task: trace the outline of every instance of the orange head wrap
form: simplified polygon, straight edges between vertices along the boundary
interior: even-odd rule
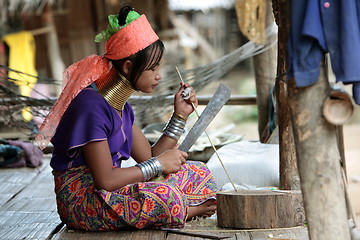
[[[155,32],[153,30],[145,15],[141,15],[141,16],[126,26],[122,28],[111,37],[106,43],[106,52],[104,55],[105,57],[113,60],[122,59],[130,56],[145,48],[154,42],[159,39]]]

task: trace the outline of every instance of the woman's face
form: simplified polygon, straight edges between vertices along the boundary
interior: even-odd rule
[[[160,78],[161,80],[160,69],[160,64],[159,64],[154,67],[154,68],[146,70],[141,74],[136,83],[136,89],[144,93],[152,93],[159,83]]]

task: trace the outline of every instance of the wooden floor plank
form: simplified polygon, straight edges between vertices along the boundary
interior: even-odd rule
[[[217,239],[215,238],[222,239],[227,239],[231,240],[232,239],[236,239],[236,234],[234,233],[211,232],[209,231],[194,231],[181,230],[177,231],[170,231],[168,234],[167,240],[168,239],[180,239],[178,240],[187,239]]]
[[[198,237],[190,236],[186,236],[173,233],[170,233],[168,234],[166,239],[169,240],[203,240],[207,238]]]
[[[29,168],[10,168],[8,169],[4,168],[0,168],[0,181],[1,185],[0,192],[0,207],[10,200],[17,194],[23,190],[26,186],[28,186],[39,173],[39,169]]]
[[[71,240],[75,239],[88,240],[130,240],[128,239],[135,240],[166,240],[166,232],[158,230],[131,230],[104,232],[90,232],[75,230],[69,230],[68,228],[64,227],[62,230],[52,236],[51,240]]]
[[[11,192],[7,193],[0,193],[0,207],[10,200],[15,194],[14,192]],[[1,187],[2,185],[2,184],[0,185]],[[21,190],[23,188],[22,186]]]
[[[45,157],[43,166],[35,168],[0,169],[0,181],[4,179],[4,182],[0,182],[0,190],[1,196],[0,204],[0,239],[46,239],[56,227],[61,223],[57,213],[55,196],[54,191],[54,182],[51,175],[51,169],[49,165],[49,159]],[[12,185],[17,187],[11,190],[9,189]]]
[[[255,240],[272,239],[270,238],[277,239],[284,239],[305,240],[309,240],[307,227],[293,227],[295,228],[273,229],[220,229],[220,228],[215,231],[214,229],[210,229],[206,230],[206,229],[197,230],[193,228],[184,231],[196,233],[211,234],[219,236],[231,236],[227,239],[246,240]]]
[[[195,234],[209,234],[217,236],[229,236],[231,240],[255,240],[277,238],[285,239],[308,240],[308,232],[306,227],[285,229],[267,230],[249,230],[225,229],[217,227],[216,219],[200,219],[186,223],[185,228],[181,230],[191,233],[188,235],[181,235],[159,230],[118,231],[108,232],[100,232],[70,231],[64,226],[60,231],[53,232],[61,226],[61,222],[57,213],[54,190],[54,182],[49,163],[49,159],[44,159],[44,165],[38,168],[0,169],[0,239],[4,240],[23,239],[74,240],[72,239],[91,240],[100,239],[109,240],[143,240],[147,239],[162,240],[198,240],[207,239],[202,237],[192,236]]]
[[[47,239],[50,233],[48,229],[52,229],[56,228],[57,224],[55,222],[51,222],[49,223],[40,223],[22,224],[18,224],[3,226],[0,227],[0,239],[5,240],[30,239]]]
[[[236,233],[236,240],[252,240],[252,238],[250,236],[249,232],[245,232],[244,230],[244,232],[240,232]]]
[[[308,240],[309,238],[308,232],[307,228],[293,228],[295,229],[287,230],[288,232],[289,230],[289,236],[290,234],[294,236],[294,239],[304,240]]]
[[[295,228],[278,229],[263,231],[254,231],[250,232],[250,235],[251,239],[255,240],[270,239],[278,239],[305,240],[309,240],[309,238],[307,235],[307,229],[304,227],[293,227]]]

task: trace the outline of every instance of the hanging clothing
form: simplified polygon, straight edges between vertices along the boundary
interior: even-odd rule
[[[91,88],[85,88],[75,97],[64,114],[51,141],[54,147],[53,154],[50,164],[54,171],[55,184],[58,212],[63,222],[74,228],[93,231],[106,230],[112,230],[130,226],[138,228],[155,227],[183,227],[187,216],[189,207],[199,205],[210,199],[215,199],[217,188],[212,175],[206,165],[200,162],[186,162],[176,174],[170,174],[163,181],[151,182],[142,182],[128,185],[112,192],[95,188],[94,182],[81,150],[81,147],[90,142],[107,140],[114,168],[121,168],[121,161],[129,159],[132,147],[132,126],[135,120],[133,109],[129,103],[125,104],[121,117],[111,105],[95,90]]]
[[[4,36],[3,39],[9,47],[9,68],[21,72],[20,74],[11,70],[8,74],[9,79],[19,86],[20,94],[29,97],[34,86],[37,81],[37,72],[35,66],[35,41],[33,36],[30,32],[24,31],[10,34]],[[33,118],[29,108],[25,108],[22,112],[23,120],[29,121]]]
[[[297,86],[302,87],[309,86],[317,82],[320,71],[320,63],[325,53],[329,53],[333,71],[336,77],[336,81],[340,81],[346,84],[353,84],[353,97],[356,103],[360,105],[360,5],[360,1],[354,0],[341,1],[333,0],[309,0],[303,1],[291,0],[291,27],[288,42],[288,78],[294,77]]]

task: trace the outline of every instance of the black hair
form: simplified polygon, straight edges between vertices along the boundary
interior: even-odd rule
[[[121,66],[126,60],[130,60],[133,64],[133,67],[129,76],[128,79],[134,89],[136,90],[136,83],[140,76],[145,70],[149,70],[155,68],[160,62],[162,58],[165,48],[163,42],[160,40],[158,40],[153,43],[149,45],[149,46],[130,56],[122,59],[116,60],[110,60],[117,71],[123,74],[121,70]],[[121,26],[125,24],[126,18],[130,11],[134,10],[130,4],[125,4],[120,10],[118,16],[119,25]]]

